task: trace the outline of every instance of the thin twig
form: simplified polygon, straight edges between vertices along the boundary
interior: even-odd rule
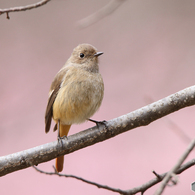
[[[4,14],[5,12],[7,16],[7,19],[10,19],[9,14],[11,12],[17,12],[24,11],[36,8],[41,6],[49,2],[51,0],[43,0],[37,3],[25,6],[14,7],[12,8],[0,9],[0,15]]]
[[[157,172],[153,170],[152,173],[160,180],[162,180],[161,176],[157,173],[155,173]]]
[[[151,180],[146,183],[132,189],[126,190],[122,190],[117,188],[113,188],[109,186],[100,184],[95,182],[90,181],[80,177],[73,175],[62,174],[57,172],[55,168],[56,167],[52,167],[54,168],[54,172],[47,172],[39,169],[35,166],[32,166],[35,170],[41,173],[49,175],[56,175],[62,177],[67,177],[74,178],[76,179],[84,182],[95,186],[99,188],[105,189],[110,191],[117,192],[124,195],[132,195],[138,193],[143,193],[148,189],[153,186],[162,181],[165,177],[167,173],[159,174],[157,174],[154,170],[153,172],[156,176],[155,178]],[[192,159],[192,160],[186,163],[179,168],[176,172],[176,174],[181,174],[182,172],[195,165],[195,159]]]
[[[162,194],[162,193],[169,181],[173,176],[176,172],[187,157],[189,154],[193,149],[195,145],[195,139],[193,139],[186,150],[180,158],[176,164],[168,173],[163,180],[160,186],[156,192],[155,191],[155,195],[159,195]]]
[[[115,192],[123,193],[125,191],[123,191],[119,189],[113,188],[106,185],[102,185],[91,181],[85,179],[74,175],[64,174],[62,174],[56,171],[55,167],[52,168],[54,168],[54,172],[46,172],[37,168],[36,166],[32,166],[35,170],[41,173],[49,175],[57,175],[61,177],[65,177],[69,178],[68,177],[77,179],[78,180],[82,181],[89,184],[96,186],[96,187],[105,189]]]
[[[155,177],[155,178],[151,180],[146,183],[132,189],[128,190],[127,191],[126,195],[132,195],[140,192],[143,193],[148,189],[153,186],[162,181],[164,177],[165,177],[167,173],[162,173],[164,174],[158,174],[158,177]],[[192,159],[192,160],[186,163],[179,168],[176,172],[176,174],[181,174],[182,172],[195,165],[195,159]]]
[[[78,24],[80,28],[85,28],[97,22],[103,18],[109,15],[117,9],[125,0],[111,0],[108,4],[96,12],[79,21]]]
[[[188,144],[191,140],[189,136],[187,134],[182,128],[177,125],[179,124],[177,124],[168,117],[164,119],[168,122],[168,123],[172,131],[174,131],[174,133],[176,133],[184,142]]]

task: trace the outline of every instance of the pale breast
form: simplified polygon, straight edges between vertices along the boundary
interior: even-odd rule
[[[97,111],[101,104],[103,98],[104,90],[104,86],[102,76],[98,73],[91,73],[81,69],[75,69],[68,72],[62,84],[55,101],[53,105],[53,117],[56,121],[60,119],[61,123],[66,124],[81,123],[89,118]]]

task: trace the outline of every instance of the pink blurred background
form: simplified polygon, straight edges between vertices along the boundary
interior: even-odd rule
[[[74,47],[81,43],[89,43],[105,53],[100,57],[100,68],[105,84],[105,95],[101,108],[92,118],[98,120],[109,120],[132,111],[160,99],[194,84],[195,76],[195,0],[169,0],[164,1],[148,0],[127,1],[123,4],[112,14],[91,26],[80,30],[77,25],[78,21],[100,9],[107,4],[109,0],[92,1],[88,0],[76,1],[53,0],[44,6],[39,8],[24,12],[10,13],[10,20],[6,20],[6,15],[0,15],[0,91],[0,156],[6,155],[47,143],[56,140],[57,133],[44,134],[44,115],[47,102],[49,87],[55,75],[63,65],[70,55]],[[183,130],[190,139],[194,138],[195,114],[195,107],[190,107],[176,112],[145,127],[141,127],[125,133],[106,141],[70,154],[65,157],[65,168],[63,173],[76,175],[95,182],[117,188],[128,189],[138,186],[154,178],[153,169],[158,173],[164,173],[172,168],[188,145],[175,131],[169,123],[169,119]],[[33,168],[29,168],[6,175],[0,179],[0,194],[45,194],[49,195],[58,194],[99,194],[106,195],[114,193],[84,183],[75,179],[44,175],[37,172]],[[167,187],[164,194],[193,194],[191,190],[191,183],[195,181],[195,166],[179,175],[179,184],[174,187]],[[0,8],[7,8],[17,6],[26,5],[37,2],[36,0],[0,0]],[[70,135],[95,125],[89,122],[79,125],[72,125]],[[46,171],[52,171],[54,160],[37,166]],[[152,194],[159,185],[155,185],[144,194]],[[194,158],[194,150],[186,160]]]

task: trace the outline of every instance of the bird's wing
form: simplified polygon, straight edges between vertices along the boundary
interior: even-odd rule
[[[53,104],[58,94],[58,92],[61,86],[61,84],[66,74],[67,70],[68,69],[64,68],[60,70],[55,77],[51,85],[50,90],[50,95],[48,101],[47,108],[46,106],[45,119],[45,131],[46,133],[49,132],[51,124],[51,122],[53,115]]]

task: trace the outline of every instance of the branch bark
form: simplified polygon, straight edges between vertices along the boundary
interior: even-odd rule
[[[191,106],[195,104],[195,86],[190,86],[192,87],[187,88],[169,96],[158,101],[143,107],[127,114],[111,120],[106,123],[106,128],[104,125],[100,125],[99,128],[93,127],[63,139],[60,142],[56,141],[32,148],[27,150],[12,154],[6,156],[0,157],[0,176],[2,176],[12,172],[45,162],[53,159],[59,156],[71,153],[75,151],[102,141],[104,141],[117,135],[136,128],[136,127],[145,126],[158,119],[169,114],[186,107]]]
[[[7,19],[10,19],[9,14],[11,12],[15,12],[24,11],[36,8],[41,6],[44,5],[50,1],[51,0],[43,0],[37,3],[25,6],[14,7],[12,8],[0,9],[0,15],[4,14],[5,12],[7,16]]]

